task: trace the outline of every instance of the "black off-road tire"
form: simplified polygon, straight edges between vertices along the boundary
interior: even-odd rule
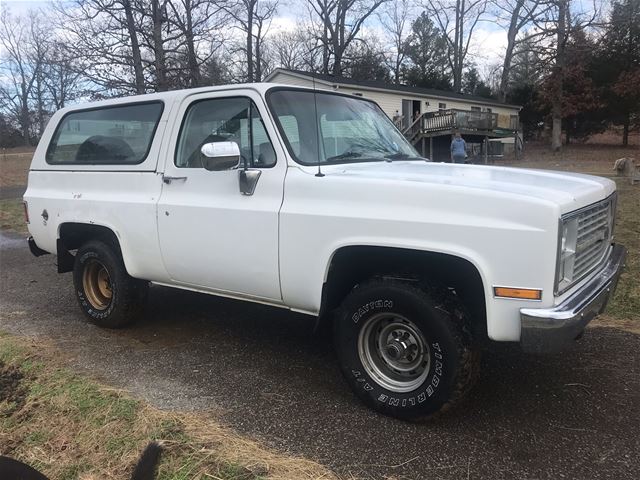
[[[455,293],[446,288],[428,286],[416,282],[382,278],[370,280],[356,287],[344,300],[334,326],[334,340],[343,375],[355,393],[366,405],[383,414],[406,420],[424,420],[445,412],[462,399],[475,383],[479,373],[480,351],[471,334],[468,314]],[[419,384],[405,386],[411,390],[401,392],[387,388],[384,384],[387,380],[371,367],[373,356],[377,359],[378,370],[385,372],[386,364],[382,353],[376,353],[375,345],[390,345],[383,340],[369,343],[368,355],[362,353],[367,332],[376,332],[369,325],[384,324],[388,316],[391,330],[397,322],[407,322],[429,348],[424,348],[422,368],[417,370],[420,374],[409,372]],[[385,338],[393,338],[401,331],[394,331],[390,337],[384,336],[385,328],[376,330]],[[391,370],[393,376],[397,371]]]
[[[116,247],[99,240],[92,240],[83,245],[76,253],[73,274],[74,285],[77,298],[81,308],[91,323],[104,328],[120,328],[131,324],[142,315],[145,307],[148,289],[148,282],[133,278],[127,273],[120,253]]]

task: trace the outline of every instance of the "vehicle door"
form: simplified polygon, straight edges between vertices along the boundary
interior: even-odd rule
[[[274,129],[268,120],[265,104],[257,91],[247,90],[198,94],[187,97],[180,106],[165,164],[163,189],[158,205],[158,230],[163,262],[173,282],[209,290],[281,302],[278,261],[278,214],[282,203],[286,161]],[[212,147],[227,147],[234,142],[240,154],[241,165],[214,172],[209,167],[213,160],[204,154],[221,150]]]

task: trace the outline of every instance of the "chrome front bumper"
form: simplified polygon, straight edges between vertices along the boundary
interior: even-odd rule
[[[556,307],[545,309],[522,308],[520,312],[521,320],[521,345],[524,351],[532,353],[555,353],[560,351],[579,336],[589,322],[603,311],[614,292],[626,258],[626,250],[624,246],[618,244],[614,244],[610,255],[606,263],[593,279],[589,281]]]

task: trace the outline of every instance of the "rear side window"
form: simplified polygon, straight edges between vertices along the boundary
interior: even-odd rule
[[[138,164],[144,161],[149,151],[163,108],[162,102],[149,102],[145,103],[113,106],[73,112],[65,115],[56,130],[46,153],[46,161],[50,164]]]

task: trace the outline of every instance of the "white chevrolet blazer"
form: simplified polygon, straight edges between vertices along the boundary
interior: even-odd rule
[[[109,100],[62,109],[53,116],[34,154],[25,199],[33,254],[57,254],[58,272],[71,272],[79,305],[90,321],[109,328],[126,326],[142,313],[150,283],[257,302],[308,314],[320,326],[332,324],[341,370],[356,395],[371,407],[386,414],[407,419],[423,418],[445,410],[462,398],[477,377],[480,351],[495,342],[519,342],[525,352],[557,352],[580,335],[588,322],[605,309],[625,261],[625,248],[611,243],[617,194],[614,182],[593,176],[473,165],[432,163],[420,157],[375,103],[359,97],[272,84],[251,84],[176,91]]]

